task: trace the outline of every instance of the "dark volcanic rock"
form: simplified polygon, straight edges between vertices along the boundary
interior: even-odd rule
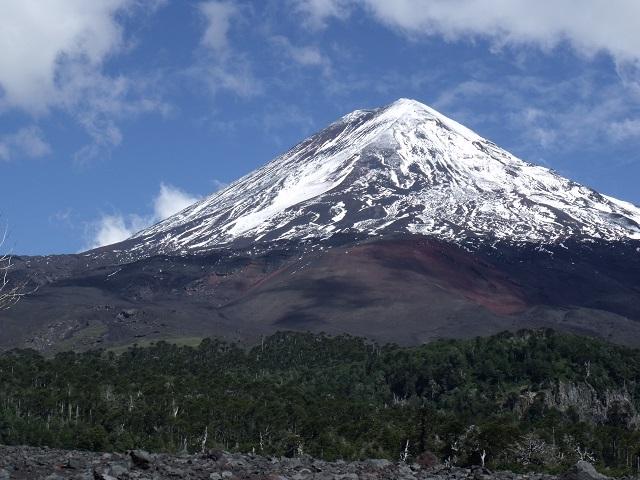
[[[150,468],[153,461],[153,457],[148,452],[140,450],[133,450],[130,454],[133,464],[138,467],[145,470]]]
[[[250,344],[279,330],[298,330],[365,336],[380,343],[419,344],[441,338],[465,338],[495,334],[507,330],[546,328],[598,337],[617,343],[640,347],[640,242],[572,244],[519,247],[504,244],[491,248],[471,250],[416,235],[361,241],[349,239],[318,250],[313,244],[289,244],[259,252],[227,250],[185,257],[154,257],[119,265],[116,258],[88,258],[83,262],[69,260],[68,256],[17,259],[13,274],[17,282],[32,279],[41,287],[9,310],[0,312],[0,350],[24,347],[46,352],[116,347],[162,339],[193,343],[204,337],[218,337]]]
[[[135,451],[128,454],[104,454],[88,452],[70,452],[44,448],[0,446],[0,480],[65,480],[69,479],[96,480],[123,480],[136,479],[173,480],[183,478],[197,480],[453,480],[607,480],[586,462],[580,462],[569,472],[561,477],[539,474],[516,474],[509,472],[493,472],[479,467],[469,468],[442,467],[424,468],[417,464],[394,463],[386,460],[369,460],[357,462],[328,462],[305,456],[294,458],[271,458],[254,455],[244,455],[218,451],[213,455],[171,455],[161,454],[153,455],[140,451]]]
[[[562,476],[562,480],[608,480],[608,477],[597,472],[593,465],[585,461],[580,460],[569,472]]]

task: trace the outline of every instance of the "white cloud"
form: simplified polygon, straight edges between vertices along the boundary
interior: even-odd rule
[[[471,127],[475,125],[502,132],[514,143],[510,146],[537,156],[542,151],[558,153],[569,151],[577,152],[596,151],[606,146],[624,148],[627,141],[640,138],[639,106],[625,86],[615,80],[613,74],[603,77],[586,74],[562,81],[533,76],[519,75],[501,77],[499,85],[491,79],[466,81],[444,90],[433,105]],[[613,162],[613,158],[606,156],[602,161]]]
[[[84,249],[92,249],[123,241],[140,231],[177,213],[197,201],[198,197],[189,194],[169,184],[161,183],[159,192],[153,200],[153,212],[143,216],[135,214],[124,215],[119,213],[102,215],[98,220],[90,223],[87,230],[90,238]]]
[[[116,214],[112,215],[105,215],[93,225],[93,237],[87,248],[91,249],[120,242],[127,239],[136,232],[135,222],[128,221],[121,215]]]
[[[17,159],[22,157],[33,158],[43,157],[51,153],[51,147],[43,138],[41,130],[35,126],[30,126],[21,129],[15,133],[6,135],[0,137],[0,160],[8,160]]]
[[[248,62],[245,58],[239,55],[236,60],[220,62],[216,60],[211,62],[201,62],[191,70],[192,76],[205,84],[211,94],[215,95],[222,91],[229,91],[241,97],[252,97],[262,92],[262,84],[256,79]]]
[[[199,5],[200,11],[205,18],[207,25],[201,40],[202,45],[215,51],[220,54],[226,54],[230,48],[228,36],[232,20],[240,14],[239,8],[234,4],[228,1],[208,1]]]
[[[221,181],[217,179],[213,179],[211,183],[212,183],[214,193],[224,189],[225,188],[229,185],[228,183]]]
[[[201,48],[197,62],[189,71],[190,76],[200,82],[204,83],[211,93],[215,95],[220,91],[230,91],[242,97],[250,97],[261,93],[263,87],[253,74],[250,63],[245,56],[234,49],[229,38],[235,22],[243,21],[247,11],[231,1],[209,0],[199,4],[199,10],[204,21],[205,28],[200,40]]]
[[[87,75],[70,75],[65,88],[84,93],[71,98],[65,106],[75,116],[76,120],[85,130],[91,141],[74,155],[77,163],[84,164],[94,159],[102,153],[120,145],[123,135],[118,125],[120,120],[133,118],[146,113],[157,113],[165,116],[171,111],[171,107],[161,98],[157,84],[161,81],[151,76],[146,78],[120,77],[110,78],[97,73]]]
[[[297,64],[304,66],[315,67],[319,67],[323,70],[325,74],[329,74],[331,69],[331,63],[328,57],[326,57],[316,46],[301,46],[293,45],[289,39],[280,35],[272,37],[272,41],[277,48],[281,49],[283,53]]]
[[[164,4],[164,0],[70,0],[4,0],[0,17],[0,112],[15,109],[40,117],[55,108],[70,114],[88,132],[91,142],[76,155],[81,161],[93,157],[101,151],[119,145],[122,135],[115,122],[123,116],[153,111],[166,112],[166,105],[150,92],[149,83],[123,75],[109,76],[104,73],[104,64],[112,57],[126,50],[127,44],[122,23],[124,17],[141,9],[152,11]]]
[[[160,191],[154,201],[154,219],[157,221],[163,220],[179,212],[197,201],[198,197],[193,196],[173,186],[162,183],[160,187]]]
[[[349,5],[352,0],[293,0],[294,7],[306,17],[308,25],[314,28],[322,28],[326,26],[327,18],[336,17],[344,20],[349,16],[350,10]]]
[[[618,75],[624,85],[640,100],[640,57],[634,61],[627,61],[617,62],[616,69]]]
[[[82,0],[51,0],[44,2],[37,0],[5,0],[0,18],[0,82],[3,92],[2,99],[5,105],[38,113],[63,100],[64,94],[57,77],[64,65],[80,63],[97,70],[105,57],[122,46],[122,30],[114,18],[116,12],[130,4],[131,0],[93,0],[89,2]]]
[[[330,17],[344,19],[349,12],[348,7],[360,7],[381,23],[410,35],[438,35],[450,40],[465,38],[487,38],[499,47],[509,45],[535,45],[544,49],[549,49],[566,42],[581,54],[590,55],[606,51],[619,62],[628,62],[640,59],[640,30],[637,25],[640,14],[640,3],[636,0],[618,0],[612,3],[599,0],[538,0],[457,0],[298,0],[299,7],[315,24],[322,25]]]
[[[640,139],[640,119],[624,119],[626,120],[611,123],[609,127],[609,132],[616,141],[620,142]]]

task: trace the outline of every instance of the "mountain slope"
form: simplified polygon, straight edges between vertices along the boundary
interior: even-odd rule
[[[512,242],[557,242],[576,236],[609,240],[640,239],[640,208],[597,192],[560,176],[549,169],[524,162],[471,131],[419,102],[403,99],[381,109],[354,111],[256,171],[161,223],[139,233],[124,245],[132,253],[189,253],[225,246],[280,240],[326,239],[340,233],[370,236],[392,233],[414,233],[456,242],[476,244],[480,241],[505,240]]]
[[[640,346],[640,209],[572,182],[545,168],[526,163],[420,103],[403,99],[387,107],[351,113],[275,160],[214,195],[119,244],[77,255],[16,259],[13,280],[35,282],[40,287],[11,310],[0,312],[0,350],[21,345],[47,351],[115,346],[166,338],[189,342],[208,335],[249,342],[282,329],[363,335],[383,343],[417,344],[440,338],[463,338],[525,328],[546,327],[605,338],[620,343]]]

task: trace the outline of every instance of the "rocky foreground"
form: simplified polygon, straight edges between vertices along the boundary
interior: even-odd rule
[[[93,480],[150,479],[159,480],[172,479],[241,480],[383,480],[416,480],[420,479],[443,480],[565,480],[606,480],[605,476],[601,475],[588,463],[580,462],[570,471],[560,477],[542,474],[515,474],[511,472],[492,472],[481,467],[461,468],[439,466],[424,468],[417,464],[398,463],[377,459],[355,462],[327,462],[306,456],[295,458],[273,458],[250,455],[233,454],[220,451],[212,451],[206,454],[176,456],[135,451],[124,454],[98,453],[79,451],[68,451],[44,448],[0,446],[0,480],[60,480],[64,479]]]

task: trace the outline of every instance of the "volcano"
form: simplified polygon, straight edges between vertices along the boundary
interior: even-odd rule
[[[124,248],[130,252],[174,254],[196,253],[221,247],[288,240],[324,241],[339,234],[373,237],[396,233],[418,234],[454,243],[483,243],[493,240],[506,240],[510,242],[549,243],[577,237],[611,240],[640,239],[640,209],[633,205],[604,195],[560,176],[549,169],[524,162],[468,129],[425,105],[413,100],[402,99],[377,110],[359,110],[347,115],[276,159],[217,193],[133,237]]]
[[[386,107],[352,112],[247,176],[123,242],[78,255],[19,258],[14,276],[40,284],[37,292],[1,317],[0,346],[29,346],[42,350],[123,345],[162,338],[189,341],[212,335],[248,341],[277,330],[293,329],[364,335],[381,342],[422,343],[436,338],[484,335],[507,329],[547,327],[605,337],[621,343],[640,345],[640,208],[564,178],[550,169],[525,162],[422,103],[403,98]]]

